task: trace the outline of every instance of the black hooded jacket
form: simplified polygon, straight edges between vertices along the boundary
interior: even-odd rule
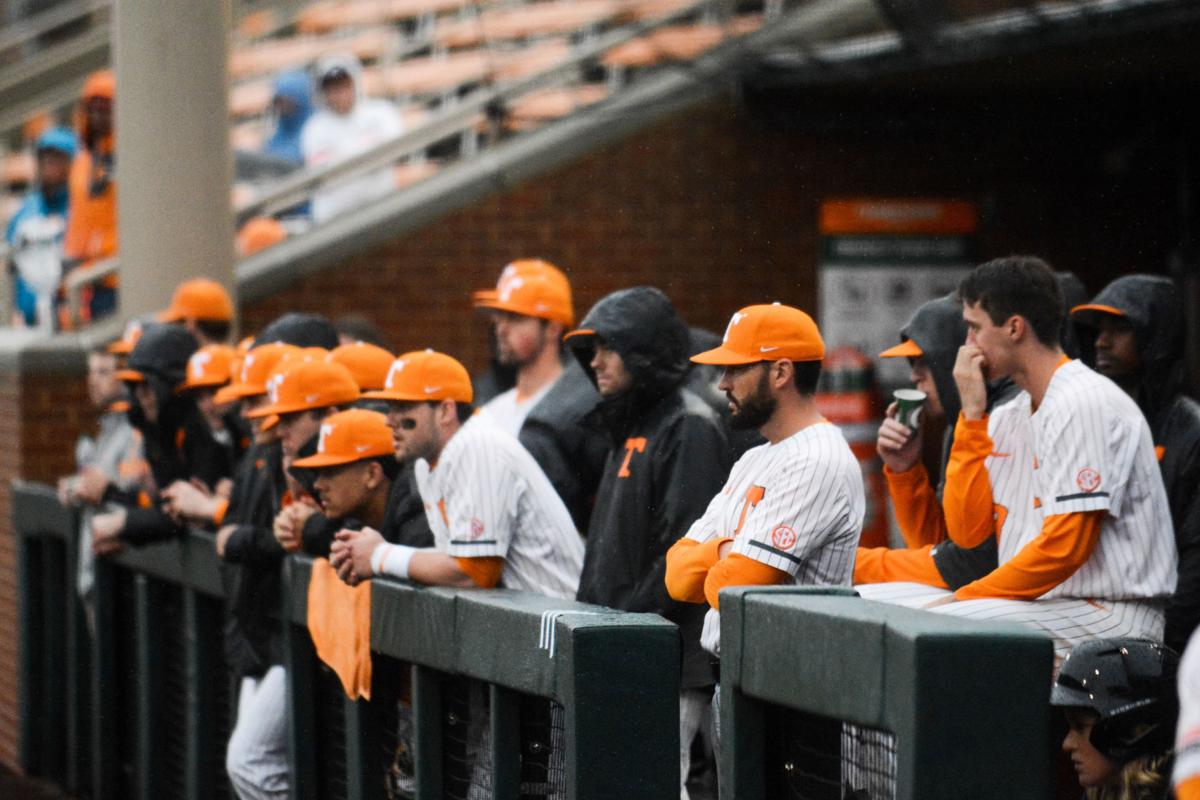
[[[729,471],[732,457],[719,419],[710,407],[682,386],[688,371],[688,330],[665,295],[657,289],[642,287],[617,291],[598,302],[580,325],[595,334],[573,337],[569,342],[584,371],[595,381],[590,365],[596,339],[619,354],[633,379],[630,391],[599,401],[585,419],[585,425],[604,432],[610,445],[589,527],[578,600],[625,610],[658,613],[679,625],[683,644],[683,689],[712,685],[710,658],[698,647],[705,607],[671,600],[665,588],[665,555],[719,492]]]
[[[141,374],[143,383],[154,393],[158,412],[155,422],[150,422],[134,395],[131,399],[129,417],[132,425],[142,433],[146,456],[157,490],[164,489],[177,480],[199,480],[212,490],[222,478],[229,477],[231,466],[226,449],[215,440],[191,397],[175,392],[185,377],[188,359],[198,346],[193,336],[179,325],[155,325],[147,329],[129,357],[127,368]],[[113,498],[127,505],[126,520],[120,537],[129,544],[140,545],[180,535],[185,530],[161,510],[161,500],[155,495],[147,506],[130,498]]]
[[[281,594],[279,567],[286,553],[273,535],[273,521],[286,491],[282,470],[282,450],[278,440],[264,444],[256,443],[248,449],[235,474],[232,495],[222,524],[235,526],[226,543],[223,556],[222,577],[226,592],[227,619],[225,640],[227,661],[237,674],[258,676],[272,665],[282,663],[282,632],[279,621]]]
[[[1168,497],[1179,559],[1177,589],[1166,610],[1165,643],[1180,651],[1200,621],[1200,439],[1200,405],[1183,393],[1184,377],[1183,311],[1179,289],[1169,278],[1152,275],[1127,275],[1112,282],[1088,304],[1118,311],[1134,330],[1141,364],[1140,376],[1134,397],[1148,421],[1155,444],[1161,450],[1160,467]],[[1105,310],[1084,308],[1072,314],[1085,363],[1094,368],[1096,327]]]

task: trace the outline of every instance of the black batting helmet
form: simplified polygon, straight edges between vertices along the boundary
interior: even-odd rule
[[[1053,706],[1091,709],[1099,717],[1091,729],[1090,742],[1101,753],[1113,761],[1124,762],[1146,755],[1167,752],[1172,746],[1178,712],[1176,681],[1179,658],[1174,651],[1159,643],[1135,639],[1109,639],[1085,642],[1075,647],[1063,663],[1052,690],[1051,702]]]

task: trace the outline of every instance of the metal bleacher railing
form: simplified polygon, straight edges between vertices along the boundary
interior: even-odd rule
[[[557,769],[569,798],[669,798],[677,795],[679,648],[675,627],[653,615],[626,614],[528,594],[421,588],[377,580],[372,596],[373,701],[348,701],[334,676],[316,660],[304,623],[310,560],[294,557],[285,563],[286,665],[289,671],[292,757],[297,798],[377,798],[385,796],[385,774],[412,774],[417,799],[542,796],[535,788]],[[729,796],[744,800],[991,800],[1052,797],[1050,723],[1051,641],[1021,627],[977,623],[864,601],[849,590],[747,587],[722,592],[721,781]],[[209,534],[193,530],[185,539],[124,553],[98,563],[94,640],[75,592],[75,516],[45,486],[16,482],[13,491],[13,518],[19,542],[22,613],[22,755],[24,769],[94,798],[230,797],[222,760],[235,701],[222,654],[222,579]],[[469,764],[476,752],[490,753],[490,780],[481,785]]]
[[[548,774],[557,769],[568,798],[656,798],[678,793],[678,637],[675,627],[655,615],[628,614],[520,592],[426,589],[377,580],[372,589],[373,701],[349,701],[334,676],[317,661],[305,625],[309,565],[306,558],[292,556],[285,565],[285,659],[289,674],[290,738],[296,798],[384,798],[389,774],[398,760],[411,765],[418,800],[466,797],[469,790],[515,800],[526,785],[546,784]],[[12,513],[19,540],[22,611],[22,758],[25,769],[92,798],[230,798],[223,759],[235,702],[234,685],[222,658],[222,578],[211,535],[193,529],[186,538],[120,554],[97,562],[94,640],[75,594],[75,514],[62,507],[49,487],[16,483]],[[471,765],[474,752],[491,753],[490,775],[483,785]]]

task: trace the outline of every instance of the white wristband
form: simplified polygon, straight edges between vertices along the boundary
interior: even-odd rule
[[[380,544],[374,549],[370,560],[372,571],[377,575],[387,575],[403,579],[409,579],[409,565],[412,558],[419,549],[410,546],[385,543]]]

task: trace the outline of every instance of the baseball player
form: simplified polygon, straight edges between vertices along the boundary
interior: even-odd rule
[[[1175,687],[1179,656],[1161,644],[1135,639],[1104,639],[1085,642],[1075,647],[1064,662],[1052,689],[1051,704],[1065,714],[1069,728],[1061,747],[1070,758],[1081,786],[1087,791],[1085,797],[1118,800],[1146,800],[1169,797],[1171,746],[1179,708]]]
[[[494,326],[500,366],[516,367],[516,385],[493,398],[481,407],[481,412],[513,436],[517,436],[527,415],[543,398],[563,372],[561,345],[563,334],[575,323],[570,284],[565,275],[554,265],[542,260],[525,259],[512,262],[503,269],[495,289],[480,290],[474,293],[474,307],[490,310]]]
[[[1200,635],[1193,634],[1180,662],[1178,677],[1179,716],[1175,739],[1176,760],[1173,771],[1172,780],[1177,800],[1200,800]]]
[[[992,573],[932,600],[928,607],[958,616],[1024,622],[1052,636],[1060,658],[1077,642],[1099,637],[1130,636],[1162,641],[1164,603],[1175,587],[1176,557],[1167,501],[1148,426],[1134,402],[1112,382],[1064,355],[1057,339],[1062,324],[1061,295],[1050,269],[1037,258],[1011,257],[981,265],[964,280],[959,291],[969,332],[954,369],[962,405],[943,500],[948,532],[957,544],[971,548],[996,532],[999,538],[999,566]],[[1023,390],[1012,400],[986,413],[986,379],[1008,375]],[[991,522],[978,512],[981,507],[993,509]]]
[[[1109,284],[1090,303],[1076,306],[1070,315],[1084,349],[1081,359],[1115,382],[1136,400],[1146,417],[1152,433],[1169,502],[1179,559],[1177,588],[1166,609],[1164,643],[1181,652],[1200,621],[1200,496],[1195,489],[1200,483],[1200,405],[1183,391],[1184,342],[1181,291],[1168,277],[1149,275],[1128,275]]]
[[[735,464],[722,490],[712,499],[704,513],[667,554],[666,585],[675,600],[709,604],[701,639],[702,647],[720,658],[719,590],[727,586],[790,583],[809,585],[849,586],[852,574],[855,549],[862,527],[866,504],[861,469],[839,429],[819,415],[813,400],[825,347],[815,322],[801,310],[777,304],[747,306],[733,315],[720,346],[692,357],[696,363],[721,365],[725,369],[719,386],[729,398],[732,427],[759,430],[768,442],[746,452]],[[713,706],[719,705],[719,688]]]
[[[393,365],[386,388],[366,396],[390,401],[389,417],[399,458],[412,461],[436,547],[429,549],[386,543],[377,530],[340,531],[331,558],[343,578],[356,581],[383,574],[433,585],[493,587],[497,585],[564,598],[574,598],[583,560],[583,544],[560,499],[532,458],[516,440],[487,421],[469,416],[472,391],[468,374],[461,364],[449,356],[429,350],[403,354]]]
[[[692,745],[710,708],[713,682],[709,659],[699,642],[705,611],[702,606],[671,600],[664,585],[666,551],[700,514],[729,473],[730,453],[719,416],[697,396],[686,389],[688,329],[665,294],[648,286],[615,291],[597,303],[567,340],[574,355],[595,382],[602,398],[584,422],[607,433],[611,447],[588,530],[584,564],[577,599],[626,611],[658,613],[679,625],[683,649],[680,704],[681,799],[686,800]]]

